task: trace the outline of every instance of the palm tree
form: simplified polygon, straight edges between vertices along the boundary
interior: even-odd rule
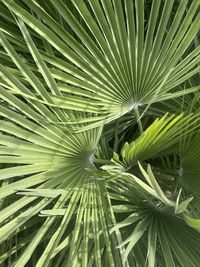
[[[200,61],[199,33],[200,27],[200,1],[177,0],[0,0],[0,138],[0,266],[63,267],[121,267],[154,267],[182,267],[199,266],[200,233],[200,169],[199,165],[200,153],[199,65]]]

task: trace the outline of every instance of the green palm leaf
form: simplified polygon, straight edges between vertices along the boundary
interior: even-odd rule
[[[199,38],[200,20],[200,1],[120,0],[56,0],[44,1],[32,0],[0,0],[0,221],[0,266],[74,267],[115,266],[123,267],[198,266],[200,261],[199,254],[199,205],[200,201],[199,166],[199,69],[200,57]]]
[[[98,1],[90,1],[87,5],[82,1],[72,1],[77,10],[82,15],[84,28],[78,21],[77,14],[72,13],[69,6],[61,1],[51,1],[52,6],[61,17],[62,22],[68,24],[70,28],[85,44],[79,43],[76,38],[64,29],[59,24],[45,9],[32,1],[23,1],[30,9],[37,14],[38,18],[32,15],[21,5],[14,1],[6,1],[6,6],[43,38],[47,41],[59,52],[64,56],[63,61],[52,56],[51,63],[60,69],[60,64],[68,66],[64,71],[71,74],[67,83],[74,85],[73,80],[79,72],[79,80],[86,82],[96,96],[101,98],[95,104],[103,108],[106,116],[100,120],[97,115],[98,111],[92,108],[93,102],[90,98],[90,93],[88,89],[84,90],[83,107],[79,108],[79,101],[75,98],[66,98],[70,110],[95,113],[96,123],[92,122],[93,127],[104,122],[108,122],[140,106],[144,107],[161,100],[168,99],[167,93],[173,89],[175,90],[171,97],[179,96],[199,89],[199,87],[177,92],[177,86],[193,75],[198,72],[198,67],[199,47],[185,55],[185,51],[199,30],[198,0],[191,4],[186,16],[187,1],[181,2],[176,11],[174,21],[169,25],[170,12],[173,6],[173,1],[165,4],[160,19],[158,17],[160,6],[160,1],[153,1],[148,25],[146,38],[144,38],[144,1],[135,1],[135,6],[127,1],[124,2],[126,13],[123,12],[123,7],[120,1],[112,6],[111,1],[102,1],[102,7]],[[36,64],[43,73],[43,78],[57,95],[59,91],[44,61],[48,60],[45,54],[36,50],[24,25],[20,22],[22,31],[33,58],[38,59]],[[43,17],[48,27],[41,22],[39,17]],[[65,58],[70,61],[67,65],[63,62]],[[158,21],[158,29],[156,34],[156,25]],[[49,99],[49,104],[54,101]],[[92,13],[95,13],[95,21]],[[3,43],[5,38],[1,38]],[[110,49],[112,46],[112,54]],[[134,16],[136,21],[133,21]]]

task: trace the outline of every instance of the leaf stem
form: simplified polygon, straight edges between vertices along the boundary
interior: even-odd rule
[[[139,112],[138,107],[135,107],[134,109],[134,113],[136,120],[137,121],[140,133],[141,135],[143,133],[143,129],[140,116]]]

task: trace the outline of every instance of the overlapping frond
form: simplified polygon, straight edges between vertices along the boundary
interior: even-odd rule
[[[135,164],[139,160],[145,160],[159,155],[164,151],[166,155],[166,150],[172,148],[178,143],[178,147],[176,147],[175,151],[179,151],[179,147],[180,141],[184,139],[188,136],[195,131],[198,131],[199,126],[198,125],[199,119],[199,115],[190,113],[189,115],[183,114],[176,116],[172,115],[167,117],[167,114],[160,118],[155,120],[145,131],[143,134],[134,141],[130,143],[125,143],[125,144],[121,151],[121,156],[123,160],[124,164],[130,167]],[[172,153],[173,149],[168,151]],[[117,155],[114,156],[117,157]]]
[[[1,168],[0,172],[1,186],[0,191],[1,201],[0,222],[1,226],[0,235],[1,244],[5,244],[5,248],[4,252],[0,257],[1,264],[19,250],[28,245],[27,249],[23,252],[21,257],[16,261],[15,266],[25,266],[38,246],[43,246],[47,236],[48,244],[46,249],[38,262],[39,266],[48,266],[49,262],[58,254],[57,258],[60,258],[63,251],[68,247],[67,243],[62,240],[65,236],[66,241],[72,237],[64,232],[68,226],[75,227],[73,221],[75,215],[78,209],[82,214],[81,221],[87,213],[87,209],[82,207],[81,201],[86,198],[88,202],[88,208],[91,215],[91,201],[98,201],[98,194],[94,192],[94,196],[90,192],[91,188],[86,186],[90,179],[85,167],[93,167],[93,161],[94,153],[100,137],[102,129],[98,128],[82,133],[71,134],[68,129],[64,130],[62,126],[51,124],[49,120],[57,120],[57,116],[66,116],[62,111],[54,109],[52,110],[46,108],[45,105],[36,103],[27,98],[27,102],[12,94],[9,90],[1,88],[1,96],[4,101],[5,105],[0,107],[1,122],[0,127],[1,132],[0,145],[0,158]],[[32,239],[22,240],[20,244],[15,243],[15,236],[16,232],[23,237],[24,230],[27,234],[31,228],[37,227],[32,235]],[[84,255],[83,266],[87,266],[89,252],[89,248],[83,253],[81,247],[87,244],[81,244],[78,246],[80,253]],[[38,214],[44,210],[42,214],[45,215],[45,209],[51,209],[50,218],[47,213],[47,219],[38,220]],[[57,217],[56,210],[62,210],[61,217]],[[13,199],[9,204],[6,199]],[[97,217],[97,224],[102,224]],[[37,108],[44,112],[38,113]],[[105,221],[104,223],[104,233],[106,230]],[[85,220],[85,226],[90,228]],[[33,224],[29,225],[32,220]]]
[[[172,1],[164,4],[159,1],[153,0],[147,26],[146,22],[146,14],[144,10],[144,1],[90,1],[86,2],[74,0],[70,2],[60,1],[50,1],[49,6],[41,5],[34,1],[17,1],[9,0],[4,3],[3,13],[6,7],[31,28],[31,34],[36,38],[43,39],[43,44],[40,40],[34,45],[25,26],[20,20],[18,29],[15,20],[10,14],[10,23],[13,27],[13,32],[8,30],[8,26],[2,25],[1,41],[7,52],[20,70],[19,76],[24,76],[25,80],[32,83],[33,87],[39,95],[35,97],[35,101],[44,101],[45,105],[77,111],[86,112],[90,119],[92,114],[91,127],[113,120],[132,110],[142,106],[143,111],[153,103],[173,98],[199,90],[199,86],[181,89],[178,86],[198,72],[199,52],[199,47],[194,47],[189,53],[185,53],[199,30],[199,1],[194,1],[189,5],[189,1],[181,1],[178,6]],[[38,82],[33,84],[33,75],[30,75],[30,70],[41,73],[50,90],[47,94],[41,87]],[[8,41],[13,42],[17,51],[31,54],[37,66],[29,59],[23,60],[24,54],[19,59],[9,47]],[[16,92],[21,94],[25,92],[15,85]],[[56,17],[50,10],[54,10],[59,17],[59,22]],[[171,22],[171,12],[175,13],[174,18]],[[79,22],[79,13],[82,19],[82,23]],[[59,80],[60,84],[56,84],[54,79]],[[48,41],[48,49],[45,44],[43,49],[42,46]],[[6,57],[5,53],[1,53],[2,58]],[[23,33],[20,35],[19,27]],[[87,124],[84,129],[89,129]],[[64,26],[60,25],[60,20]]]

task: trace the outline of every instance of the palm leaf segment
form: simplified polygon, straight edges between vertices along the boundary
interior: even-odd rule
[[[170,99],[199,90],[199,86],[190,86],[186,81],[199,71],[200,49],[191,44],[199,29],[199,1],[179,1],[153,1],[148,15],[145,11],[146,2],[142,1],[78,1],[40,1],[26,0],[20,1],[9,0],[0,2],[0,14],[2,21],[0,28],[0,39],[2,46],[0,50],[0,95],[3,104],[0,108],[1,121],[0,162],[3,167],[0,171],[1,185],[0,237],[3,248],[0,257],[1,264],[7,264],[11,258],[15,266],[24,266],[32,261],[34,266],[138,266],[153,266],[160,263],[167,266],[197,266],[199,262],[198,253],[199,235],[187,226],[178,214],[183,212],[186,223],[198,230],[198,220],[193,219],[187,214],[191,198],[183,199],[174,189],[174,195],[168,196],[154,176],[149,166],[147,173],[142,166],[136,168],[136,161],[159,157],[161,152],[169,149],[178,152],[177,144],[181,140],[197,127],[198,120],[196,115],[180,116],[174,118],[165,116],[156,122],[134,142],[124,147],[120,158],[116,154],[114,160],[118,167],[103,167],[104,171],[99,173],[95,170],[93,162],[95,150],[102,151],[104,146],[98,143],[102,130],[96,127],[119,118],[129,125],[134,119],[127,113],[133,109],[136,120],[140,121],[138,107],[144,113],[153,103]],[[43,251],[36,261],[32,257],[37,247]],[[153,128],[157,134],[155,140],[149,140]],[[191,192],[185,182],[184,193]],[[118,229],[127,226],[122,234]],[[131,171],[133,165],[137,173]],[[184,83],[185,90],[179,87]],[[187,122],[192,126],[187,129]],[[171,13],[175,15],[171,21]],[[184,133],[176,135],[176,131]],[[183,185],[181,178],[179,187]]]

